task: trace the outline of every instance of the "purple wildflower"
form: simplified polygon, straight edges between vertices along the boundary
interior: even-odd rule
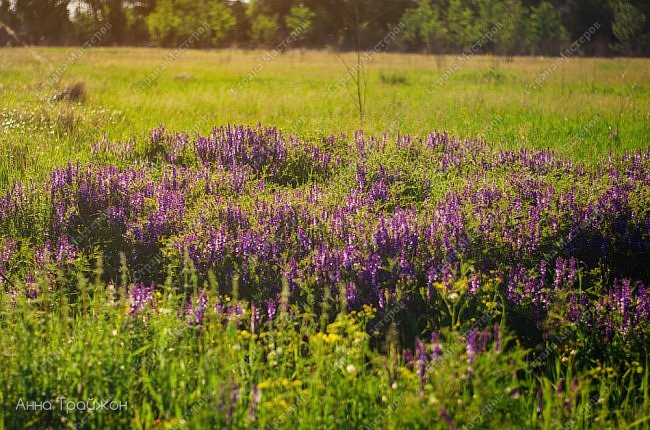
[[[475,356],[479,351],[479,347],[478,343],[479,337],[479,333],[478,329],[473,329],[466,335],[466,349],[468,357],[468,361],[471,365],[474,361]]]
[[[257,406],[259,403],[261,399],[261,393],[257,385],[253,385],[253,387],[251,397],[251,401],[249,410],[248,417],[250,421],[254,421],[255,419],[255,415]]]
[[[416,359],[417,367],[417,373],[420,380],[420,389],[423,390],[426,379],[427,355],[427,350],[426,343],[425,343],[417,338],[415,340]]]
[[[439,358],[442,356],[442,351],[443,347],[441,342],[440,341],[439,335],[438,333],[434,331],[431,335],[431,341],[432,345],[431,358],[434,362]]]
[[[277,309],[277,305],[275,301],[276,300],[270,299],[267,302],[267,312],[268,320],[271,321],[274,319]]]
[[[133,316],[141,311],[149,304],[155,309],[155,303],[153,299],[154,289],[154,285],[148,286],[150,287],[145,287],[144,284],[135,284],[130,291],[130,308],[129,315]]]

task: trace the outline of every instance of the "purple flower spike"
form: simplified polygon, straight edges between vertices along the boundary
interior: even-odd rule
[[[468,356],[468,361],[471,365],[474,361],[475,356],[479,351],[479,332],[477,329],[473,329],[467,334],[466,341],[466,348]]]
[[[493,332],[494,344],[494,351],[496,352],[500,352],[501,350],[500,326],[500,324],[499,323],[495,323],[494,326]]]
[[[407,365],[407,366],[412,367],[414,359],[413,354],[410,349],[406,349],[405,351],[404,349],[403,356],[404,360]]]
[[[252,390],[250,407],[248,417],[250,421],[254,421],[255,419],[255,415],[257,406],[259,403],[261,399],[261,393],[257,385],[254,385]]]
[[[415,340],[416,358],[418,376],[420,380],[420,389],[423,390],[426,379],[427,355],[427,348],[425,343],[420,340],[416,338]]]
[[[442,351],[443,349],[442,344],[440,341],[439,334],[436,332],[432,332],[431,337],[432,349],[431,354],[431,358],[433,362],[442,356]]]
[[[271,321],[275,318],[275,315],[277,310],[277,306],[276,302],[272,299],[267,300],[267,312],[268,320]]]
[[[208,301],[207,294],[203,293],[199,293],[198,296],[193,296],[186,304],[185,314],[188,319],[188,324],[193,325],[201,325],[204,319],[206,306]]]
[[[153,299],[154,289],[153,283],[150,287],[146,287],[142,284],[135,284],[130,293],[130,310],[129,315],[133,316],[137,314],[145,308],[149,304],[155,309],[155,303]]]
[[[476,296],[479,290],[480,285],[479,276],[477,275],[470,280],[469,285],[469,291],[470,295],[475,296]]]

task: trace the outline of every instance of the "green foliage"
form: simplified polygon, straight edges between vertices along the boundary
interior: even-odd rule
[[[146,18],[152,41],[165,46],[173,45],[177,46],[185,42],[194,35],[198,35],[198,41],[193,41],[189,44],[194,47],[207,46],[208,42],[217,45],[225,39],[236,24],[233,14],[225,4],[218,0],[198,3],[190,0],[161,0],[156,3],[156,10]]]
[[[561,49],[565,46],[568,41],[568,36],[566,30],[562,24],[556,7],[547,1],[543,1],[537,6],[531,9],[529,25],[527,34],[529,46],[533,55],[557,55]]]
[[[290,32],[293,32],[298,40],[303,40],[308,37],[313,29],[313,22],[316,15],[313,11],[304,5],[292,7],[288,16],[285,17],[285,25]]]
[[[602,27],[597,40],[582,47],[581,52],[588,55],[618,54],[631,55],[647,55],[650,44],[650,3],[643,0],[564,0],[560,1],[486,0],[332,0],[327,2],[286,0],[211,0],[191,3],[186,0],[2,0],[0,4],[0,45],[47,44],[69,44],[84,43],[102,26],[110,23],[110,29],[98,44],[107,45],[141,45],[145,43],[168,44],[181,43],[184,38],[176,36],[198,26],[196,15],[210,22],[210,37],[204,40],[198,47],[273,45],[283,35],[303,24],[305,30],[299,34],[300,45],[315,48],[334,45],[345,50],[353,49],[360,44],[363,49],[372,49],[397,23],[408,23],[403,44],[390,48],[412,51],[424,51],[432,54],[459,53],[476,43],[488,29],[497,23],[501,26],[499,33],[493,40],[481,47],[481,52],[511,57],[515,55],[557,55],[569,40],[579,37],[585,29],[597,21]],[[356,21],[363,24],[363,36],[360,42],[356,31],[350,31]],[[269,17],[275,17],[275,25],[270,23]],[[268,17],[257,20],[260,15]]]
[[[612,24],[612,32],[619,42],[624,51],[631,53],[637,52],[636,48],[643,42],[638,39],[642,36],[643,28],[646,22],[646,16],[631,3],[622,1],[613,2],[614,16],[614,20]]]
[[[507,0],[503,2],[482,2],[479,9],[480,25],[481,30],[484,34],[489,32],[493,28],[498,29],[495,34],[491,42],[492,46],[491,50],[494,54],[499,55],[511,56],[518,53],[524,52],[524,41],[521,36],[526,33],[528,20],[527,11],[520,0]]]
[[[59,44],[66,43],[71,35],[71,28],[68,9],[69,0],[16,0],[12,2],[6,0],[6,6],[3,7],[5,17],[0,16],[0,22],[7,18],[11,19],[8,24],[15,24],[11,21],[14,17],[18,24],[21,24],[27,34],[21,34],[21,38],[23,43],[27,42],[36,44],[45,40],[51,44]]]
[[[464,50],[472,46],[480,36],[475,25],[476,18],[473,12],[466,4],[463,0],[450,0],[446,15],[446,22],[450,38],[458,49]]]
[[[137,8],[127,8],[125,11],[125,21],[127,42],[131,44],[139,43],[137,42],[140,41],[149,39],[149,34],[146,21],[146,16]]]
[[[262,46],[269,46],[274,42],[279,30],[278,17],[277,15],[269,15],[261,14],[254,17],[252,23],[250,33],[251,40],[256,44]]]
[[[392,85],[406,85],[410,82],[408,78],[405,74],[397,73],[386,73],[381,71],[379,76],[382,83]]]
[[[414,8],[407,9],[402,17],[401,21],[405,26],[403,33],[404,40],[416,46],[423,45],[427,53],[435,51],[444,51],[448,40],[448,31],[444,23],[441,18],[439,7],[430,0],[419,0]]]

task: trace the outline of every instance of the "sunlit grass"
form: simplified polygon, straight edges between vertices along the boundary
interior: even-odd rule
[[[265,51],[184,51],[173,62],[164,58],[175,51],[156,49],[89,49],[73,63],[67,59],[72,50],[61,48],[32,48],[28,49],[3,49],[0,61],[0,90],[3,112],[13,111],[22,116],[45,115],[57,129],[42,130],[38,122],[26,122],[22,130],[0,124],[0,138],[3,142],[37,144],[46,149],[30,154],[29,164],[32,173],[58,165],[70,156],[85,158],[85,146],[106,134],[112,139],[127,139],[162,123],[169,129],[208,131],[213,125],[229,123],[272,124],[292,133],[320,137],[343,132],[349,135],[360,127],[351,81],[334,93],[328,89],[345,77],[345,69],[334,53],[315,51],[288,51],[267,63],[264,59]],[[529,97],[524,91],[556,58],[515,58],[513,62],[478,56],[463,62],[452,56],[445,57],[443,71],[458,69],[434,92],[427,91],[440,75],[434,58],[420,55],[378,54],[368,62],[367,104],[363,127],[367,134],[423,134],[436,129],[467,137],[481,135],[496,146],[507,148],[550,148],[580,160],[590,160],[609,151],[620,151],[647,147],[650,133],[650,79],[647,74],[648,59],[567,59]],[[46,104],[60,89],[77,81],[85,82],[88,100],[82,105],[66,102]],[[158,77],[140,93],[133,92],[132,87],[154,73]],[[380,78],[389,72],[408,78],[403,84],[395,85]],[[49,76],[64,68],[56,88],[42,86]],[[61,127],[61,111],[69,111],[76,121],[72,127]],[[237,94],[230,92],[242,80],[250,82]],[[610,139],[610,132],[618,130],[618,139]],[[343,56],[349,64],[354,60],[350,53]]]

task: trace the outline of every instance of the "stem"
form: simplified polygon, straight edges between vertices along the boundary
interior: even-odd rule
[[[1,271],[0,274],[0,278],[2,278],[4,282],[5,282],[15,289],[16,287],[13,283],[13,282],[8,279]]]
[[[361,31],[359,13],[358,9],[358,5],[355,1],[355,14],[356,40],[356,50],[357,58],[356,77],[357,95],[357,99],[359,111],[359,121],[360,129],[364,128],[363,127],[363,121],[364,105],[362,96],[361,83],[361,67],[363,67],[361,63]]]

